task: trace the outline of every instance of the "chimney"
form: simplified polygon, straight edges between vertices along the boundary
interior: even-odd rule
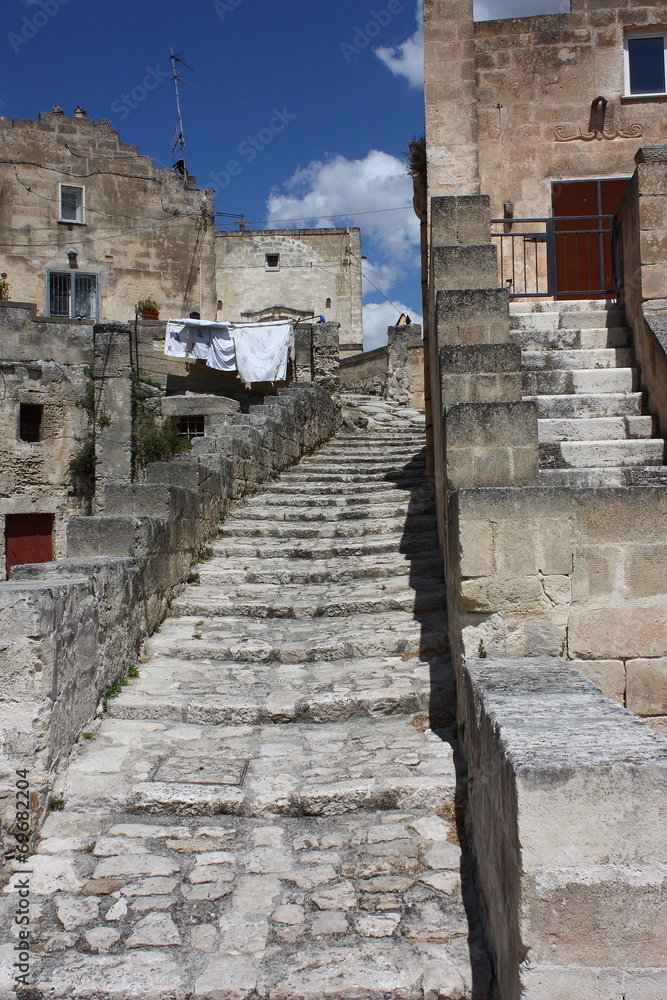
[[[52,114],[55,114],[64,115],[64,111],[63,108],[56,104],[55,104],[52,109]]]
[[[81,107],[82,106],[78,106],[75,110],[75,116],[78,118],[86,118],[87,114],[86,110]]]

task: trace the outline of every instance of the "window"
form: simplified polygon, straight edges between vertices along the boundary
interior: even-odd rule
[[[41,428],[44,409],[42,405],[24,404],[20,404],[19,429],[19,434],[20,440],[28,442],[39,442],[41,439]]]
[[[667,32],[655,32],[651,33],[630,34],[625,37],[626,94],[630,96],[653,95],[661,95],[666,93],[667,77]]]
[[[177,426],[180,435],[191,440],[194,438],[205,437],[205,417],[202,415],[189,415],[184,417],[179,418]]]
[[[85,190],[83,187],[77,187],[60,184],[60,221],[71,223],[84,224]]]
[[[49,315],[54,317],[77,318],[97,318],[97,276],[93,274],[85,274],[69,272],[49,272]]]
[[[265,266],[266,270],[280,270],[280,255],[276,253],[269,253],[265,255]]]
[[[332,299],[328,297],[326,300],[326,309],[331,309],[332,305]]]

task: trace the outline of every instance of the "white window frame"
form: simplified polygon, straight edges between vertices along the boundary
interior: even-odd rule
[[[77,278],[95,278],[95,302],[94,315],[88,318],[96,322],[99,318],[100,285],[98,273],[93,272],[81,272],[77,270],[69,270],[53,268],[47,271],[47,285],[46,289],[47,301],[47,314],[49,317],[62,319],[75,319],[74,306],[76,300],[74,284]],[[51,313],[51,278],[55,275],[66,275],[70,278],[69,301],[69,316],[60,316]]]
[[[652,97],[667,96],[667,30],[663,29],[656,29],[651,31],[633,32],[627,31],[624,36],[625,91],[625,96],[639,99]],[[645,39],[648,38],[661,38],[663,42],[663,54],[665,74],[665,90],[653,93],[633,93],[631,89],[630,66],[629,41],[637,39]]]
[[[266,252],[265,255],[265,270],[275,272],[280,270],[280,252]],[[269,257],[277,257],[277,266],[270,266],[268,262]]]
[[[59,185],[59,204],[60,222],[70,225],[85,225],[86,211],[86,191],[85,186],[65,183],[62,181]],[[80,209],[80,218],[72,220],[63,218],[62,209],[62,197],[64,188],[75,190],[81,192]]]

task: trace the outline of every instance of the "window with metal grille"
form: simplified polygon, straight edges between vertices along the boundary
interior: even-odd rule
[[[19,425],[19,434],[20,440],[28,442],[39,442],[41,439],[41,431],[44,407],[42,405],[28,404],[20,404]]]
[[[625,36],[626,94],[630,96],[663,95],[667,92],[667,31],[647,33],[632,33]]]
[[[184,417],[179,418],[177,426],[178,431],[181,436],[186,437],[191,440],[197,437],[205,437],[205,417],[202,415],[189,415]]]
[[[75,223],[84,224],[84,197],[85,189],[82,187],[77,187],[60,184],[60,220],[66,222]]]
[[[96,319],[98,314],[97,303],[97,276],[93,274],[86,274],[67,272],[50,272],[49,277],[49,315],[54,317],[85,318],[91,318]]]
[[[265,262],[266,270],[280,270],[280,255],[276,253],[270,253],[265,255]]]

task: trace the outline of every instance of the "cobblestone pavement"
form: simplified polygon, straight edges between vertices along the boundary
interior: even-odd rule
[[[39,989],[28,997],[164,1000],[243,998],[247,1000],[441,1000],[486,995],[471,982],[484,979],[484,958],[463,902],[471,909],[468,868],[458,840],[452,681],[447,651],[444,587],[435,536],[433,500],[424,482],[423,418],[366,396],[346,399],[363,430],[348,430],[237,510],[225,523],[199,578],[174,604],[172,615],[146,645],[140,672],[80,741],[59,785],[65,808],[48,816],[37,854],[32,859],[33,977]],[[13,945],[3,946],[0,997],[11,997]],[[4,892],[1,917],[9,927],[14,893]]]

